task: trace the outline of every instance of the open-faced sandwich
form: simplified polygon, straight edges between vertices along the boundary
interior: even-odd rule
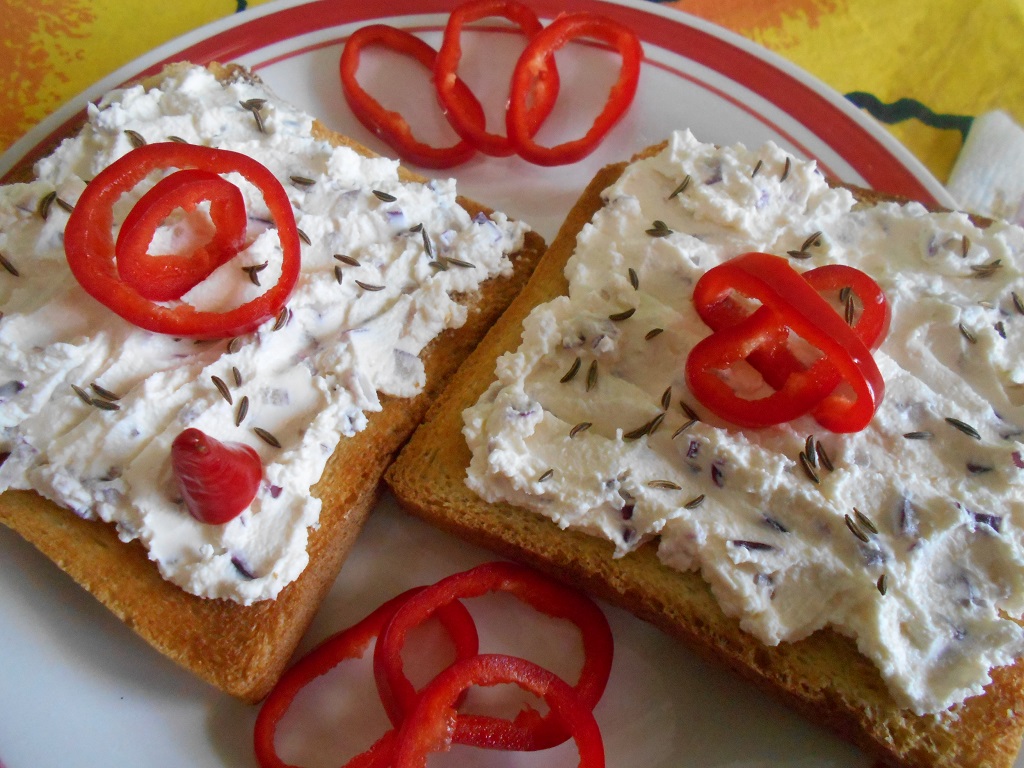
[[[602,170],[581,197],[525,289],[459,372],[386,476],[403,507],[441,527],[534,566],[631,610],[756,683],[887,763],[898,766],[1011,766],[1024,734],[1024,628],[1024,462],[1019,441],[1024,429],[1024,230],[829,184],[816,168],[773,145],[713,147],[682,131],[631,161]]]
[[[260,700],[273,685],[335,576],[377,496],[380,474],[421,417],[432,396],[515,295],[538,259],[544,243],[524,225],[457,196],[453,181],[424,179],[348,140],[276,97],[252,74],[237,66],[180,64],[143,82],[116,90],[88,109],[86,124],[35,166],[33,180],[0,188],[0,520],[34,544],[157,649],[223,690],[248,700]]]

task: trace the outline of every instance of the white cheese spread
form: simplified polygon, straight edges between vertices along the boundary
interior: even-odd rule
[[[525,320],[522,347],[498,360],[496,382],[465,415],[465,434],[473,453],[467,484],[487,500],[504,499],[613,542],[619,556],[655,539],[661,561],[679,570],[698,569],[725,611],[766,644],[797,640],[825,626],[855,638],[859,650],[877,665],[898,702],[920,713],[937,712],[982,691],[992,667],[1009,664],[1024,652],[1024,631],[1011,619],[1024,613],[1024,451],[1019,442],[1024,424],[1024,230],[1000,223],[982,230],[960,213],[928,213],[920,204],[859,206],[847,190],[830,188],[813,163],[797,161],[772,144],[756,149],[702,145],[689,132],[674,135],[660,155],[634,163],[603,195],[604,207],[582,231],[566,270],[569,294],[539,307]],[[708,268],[748,251],[798,253],[815,232],[821,233],[792,264],[798,271],[833,262],[859,267],[882,286],[892,310],[891,330],[875,357],[886,383],[885,399],[867,430],[842,435],[826,432],[809,416],[763,431],[733,428],[700,406],[687,391],[684,369],[688,351],[710,332],[692,306],[692,285]],[[749,397],[765,386],[757,373],[737,367],[731,384]],[[810,437],[825,456],[807,471],[799,460]]]
[[[245,77],[222,83],[202,67],[181,67],[157,88],[128,87],[89,107],[86,128],[37,165],[37,181],[0,189],[0,251],[14,271],[0,270],[0,452],[10,454],[0,468],[0,489],[33,489],[82,516],[113,522],[123,540],[140,539],[165,578],[194,594],[248,603],[274,597],[307,566],[307,531],[318,523],[321,502],[309,493],[339,441],[364,429],[368,413],[382,408],[379,393],[408,398],[420,392],[426,379],[419,353],[441,330],[462,325],[468,312],[452,295],[474,291],[486,278],[511,271],[510,254],[520,248],[525,227],[498,214],[473,218],[456,203],[454,181],[400,182],[395,160],[369,159],[311,136],[313,120]],[[271,170],[286,188],[303,234],[301,277],[283,316],[234,341],[201,342],[149,333],[127,323],[84,293],[69,271],[62,246],[64,224],[87,179],[132,149],[132,130],[150,143],[174,138],[249,154]],[[170,443],[185,427],[195,427],[220,440],[245,442],[260,452],[265,480],[248,510],[226,525],[205,525],[192,518],[182,504],[169,466]],[[236,305],[264,292],[280,275],[280,246],[261,196],[239,178],[248,209],[250,245],[183,298],[201,309]],[[179,221],[164,226],[150,249],[173,249],[195,229]],[[117,410],[86,404],[96,396],[92,384],[118,396]],[[154,178],[118,203],[120,218]],[[41,216],[38,202],[55,191],[57,201]],[[259,120],[243,103],[260,98]],[[254,281],[243,267],[267,264]],[[280,447],[261,439],[255,428],[268,432]],[[225,383],[231,402],[219,390],[214,377]]]

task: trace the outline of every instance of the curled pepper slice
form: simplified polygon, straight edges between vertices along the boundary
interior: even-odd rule
[[[475,597],[494,591],[507,591],[544,614],[572,621],[580,629],[585,653],[584,663],[574,690],[585,708],[593,709],[605,689],[611,668],[613,640],[607,620],[600,608],[582,594],[555,582],[530,569],[512,563],[492,562],[448,577],[412,596],[397,611],[379,638],[374,654],[374,671],[382,701],[393,723],[398,726],[415,706],[418,696],[402,669],[401,651],[408,633],[443,607],[458,599]],[[564,742],[569,736],[561,722],[550,714],[543,717],[533,709],[524,709],[512,721],[484,715],[459,714],[455,719],[452,742],[496,749],[525,750],[543,749]]]
[[[243,197],[239,188],[217,174],[198,168],[179,170],[162,179],[139,200],[123,222],[115,244],[116,263],[119,277],[145,298],[155,301],[168,301],[177,299],[204,279],[215,269],[233,257],[243,247],[246,234],[247,220]],[[148,252],[156,229],[178,207],[190,213],[203,201],[210,202],[209,215],[214,227],[213,239],[188,254],[153,255]]]
[[[579,692],[549,671],[521,658],[499,654],[484,654],[455,662],[425,686],[417,703],[400,730],[394,749],[393,768],[424,768],[428,753],[450,749],[453,728],[458,732],[457,722],[462,716],[454,711],[454,701],[471,686],[491,686],[510,683],[541,697],[549,706],[552,714],[577,744],[580,768],[599,768],[604,766],[604,750],[600,732],[590,705],[584,703]]]
[[[832,264],[818,267],[802,273],[802,277],[819,293],[848,291],[860,301],[861,310],[850,325],[851,329],[870,350],[874,351],[881,344],[888,332],[890,314],[887,301],[880,287],[865,273],[848,265]],[[787,343],[772,347],[764,347],[753,352],[747,360],[764,378],[769,385],[777,390],[783,388],[787,377],[803,370],[806,366],[797,359]],[[850,432],[842,408],[835,408],[832,397],[826,397],[811,410],[811,415],[824,427],[834,432]],[[821,377],[822,386],[830,392],[841,383],[842,378],[838,371],[823,359],[815,363],[824,369],[813,374]]]
[[[401,605],[421,588],[413,588],[387,601],[356,624],[329,637],[286,671],[262,705],[257,717],[254,732],[254,745],[256,757],[261,768],[290,768],[288,764],[276,753],[275,738],[278,725],[301,690],[313,680],[327,673],[344,660],[361,658],[372,641],[377,638]],[[436,615],[455,645],[456,656],[461,659],[473,657],[478,651],[478,637],[473,619],[463,605],[457,601],[448,604]],[[367,750],[351,760],[348,766],[390,766],[396,731],[390,729]]]
[[[512,21],[528,39],[539,33],[543,27],[533,10],[516,0],[472,0],[456,7],[449,16],[434,67],[434,78],[438,97],[451,125],[460,136],[485,154],[496,156],[510,156],[517,150],[508,137],[488,132],[479,112],[479,102],[467,97],[468,91],[458,78],[456,72],[462,55],[461,42],[462,29],[467,24],[487,17],[500,16]],[[530,136],[534,134],[551,111],[558,96],[559,80],[553,53],[544,60],[544,66],[536,71],[528,93],[523,96],[528,99],[526,119]]]
[[[382,46],[413,59],[433,73],[437,53],[430,45],[404,30],[381,24],[363,26],[354,32],[346,42],[340,60],[340,76],[343,92],[350,107],[361,123],[395,149],[404,159],[428,168],[447,168],[466,161],[477,151],[474,145],[464,139],[449,147],[434,147],[415,138],[407,121],[399,113],[385,108],[358,83],[357,76],[362,50],[371,45]],[[460,104],[460,113],[468,123],[483,126],[485,122],[484,111],[478,100],[464,83],[456,78],[449,86],[451,98]]]
[[[696,398],[717,415],[738,426],[757,428],[784,423],[810,412],[821,425],[835,432],[856,432],[868,425],[884,394],[884,381],[870,353],[883,339],[889,324],[889,308],[881,289],[864,272],[842,265],[829,265],[800,274],[782,257],[760,253],[747,253],[708,270],[694,287],[694,303],[699,315],[715,332],[695,345],[686,362],[687,382]],[[776,392],[757,399],[742,399],[718,373],[743,359],[750,363]],[[846,288],[856,295],[864,308],[858,321],[851,326],[818,292]],[[807,366],[798,360],[788,345],[793,332],[822,354]],[[760,307],[749,313],[732,298],[734,293],[762,302]]]
[[[607,17],[588,12],[562,14],[528,42],[513,71],[506,121],[508,135],[520,156],[537,165],[552,166],[573,163],[589,155],[601,140],[626,111],[634,98],[638,85],[643,52],[640,40],[632,30]],[[607,101],[584,136],[550,147],[541,146],[532,139],[537,129],[534,123],[535,110],[531,106],[531,95],[549,68],[548,62],[555,52],[571,41],[580,38],[593,39],[608,44],[618,52],[622,60],[618,78],[610,90]]]
[[[266,167],[242,153],[174,142],[148,144],[133,150],[104,169],[88,184],[76,204],[65,229],[65,251],[70,270],[85,291],[126,320],[146,330],[178,336],[205,338],[230,337],[251,331],[280,311],[298,280],[300,265],[300,241],[291,204],[282,185]],[[170,305],[156,303],[120,275],[116,259],[113,205],[151,173],[169,169],[197,169],[217,175],[238,173],[259,190],[274,221],[281,243],[281,272],[278,281],[253,300],[223,312],[203,311],[183,302]],[[138,251],[152,222],[147,208],[153,206],[153,218],[166,206],[172,205],[174,196],[167,187],[144,204],[122,247],[135,251],[129,260],[140,262],[127,268],[133,282],[146,279],[162,271],[159,260],[155,269],[145,266],[145,259],[154,258]],[[230,225],[228,232],[215,240],[214,249],[231,248],[237,238],[237,225]],[[200,270],[189,265],[176,273],[188,277],[165,291],[168,296],[193,279]],[[214,221],[225,218],[238,221],[234,213],[216,214]],[[190,192],[181,201],[187,206],[194,197]],[[215,257],[206,266],[216,263]]]

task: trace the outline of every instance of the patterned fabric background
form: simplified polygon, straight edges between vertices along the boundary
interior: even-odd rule
[[[845,95],[863,94],[859,102],[878,101],[893,108],[872,111],[885,120],[900,120],[916,113],[920,118],[895,123],[892,132],[916,153],[940,180],[945,180],[962,143],[962,132],[972,117],[1000,107],[1024,125],[1024,81],[1020,74],[1020,55],[1024,48],[1024,0],[766,0],[677,0],[669,5],[721,24],[784,56]]]

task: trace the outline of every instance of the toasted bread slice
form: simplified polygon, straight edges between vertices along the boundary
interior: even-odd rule
[[[113,525],[85,520],[30,491],[9,491],[0,495],[0,522],[18,532],[92,594],[158,651],[227,693],[251,702],[261,700],[275,683],[334,580],[378,496],[380,475],[420,420],[433,398],[523,285],[543,252],[544,241],[533,232],[527,233],[523,250],[512,256],[513,272],[487,280],[480,289],[459,299],[469,310],[466,323],[435,338],[422,353],[427,379],[421,394],[411,399],[382,396],[382,411],[367,414],[368,426],[353,437],[342,438],[313,493],[323,501],[319,525],[309,532],[309,566],[275,598],[246,605],[223,599],[207,599],[190,594],[162,578],[139,542],[122,543]],[[346,145],[369,157],[375,153],[316,122],[313,135],[337,145]],[[237,66],[210,65],[211,70],[223,81],[254,76]],[[458,198],[470,215],[490,210],[475,202]],[[426,181],[405,169],[399,169],[404,181]]]
[[[575,247],[577,235],[603,205],[602,194],[625,170],[625,163],[603,168],[584,191],[526,287],[462,367],[385,476],[403,509],[457,536],[533,566],[623,608],[661,628],[704,657],[720,663],[784,701],[811,720],[841,735],[890,766],[1012,766],[1024,733],[1024,664],[994,669],[985,693],[957,706],[954,712],[920,716],[896,705],[876,667],[860,654],[852,640],[826,628],[802,640],[769,647],[740,628],[739,620],[726,616],[698,572],[671,570],[659,562],[654,541],[618,559],[610,542],[571,529],[565,530],[541,515],[506,503],[487,503],[466,486],[466,476],[471,457],[463,433],[463,410],[476,403],[494,379],[496,358],[519,347],[523,320],[534,307],[567,292],[564,268]],[[861,190],[854,192],[866,205],[883,199],[875,193]]]

